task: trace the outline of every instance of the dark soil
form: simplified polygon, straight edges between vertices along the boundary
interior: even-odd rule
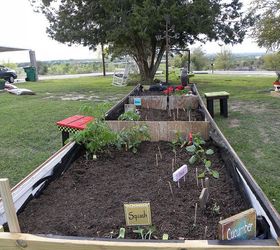
[[[149,109],[141,108],[140,111],[140,116],[141,116],[140,120],[145,121],[145,120],[152,121],[203,121],[204,119],[203,112],[198,110],[192,110],[189,112],[186,110],[181,109],[175,110],[168,111],[170,110]]]
[[[38,234],[51,234],[71,236],[106,237],[112,232],[112,237],[116,238],[121,227],[126,227],[123,209],[123,202],[144,201],[151,201],[152,221],[158,230],[152,236],[161,240],[163,233],[169,234],[169,239],[203,239],[206,225],[208,227],[206,239],[217,239],[217,229],[219,218],[225,218],[240,212],[248,208],[241,196],[237,191],[232,180],[227,174],[224,165],[216,148],[212,144],[211,148],[217,153],[210,157],[214,169],[218,170],[221,176],[217,180],[210,176],[210,195],[206,210],[198,210],[197,222],[195,227],[193,226],[194,220],[195,207],[202,189],[200,183],[198,188],[195,176],[195,167],[189,164],[189,172],[184,183],[182,180],[180,189],[172,179],[171,159],[175,157],[169,143],[163,142],[155,143],[143,141],[137,153],[112,150],[110,153],[99,155],[98,160],[87,160],[82,157],[74,163],[70,169],[61,177],[49,185],[43,192],[40,197],[31,201],[19,216],[22,232]],[[190,157],[185,149],[177,149],[177,168],[186,163]],[[132,228],[126,228],[126,238],[138,238],[136,234],[132,232]],[[156,166],[155,154],[159,154],[158,145],[160,148],[163,159],[159,159],[159,166]],[[213,209],[214,204],[221,209],[216,214]],[[174,194],[173,200],[169,186],[170,181]],[[199,172],[203,170],[202,166],[198,166]]]
[[[140,92],[136,95],[141,96],[155,96],[166,95],[162,92],[164,91],[155,91],[145,90],[142,92]]]

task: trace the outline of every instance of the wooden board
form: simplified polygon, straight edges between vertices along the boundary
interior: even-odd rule
[[[199,106],[199,98],[196,96],[170,96],[169,99],[169,108],[170,110],[177,109],[183,109],[183,108],[187,110],[190,109],[197,109]]]
[[[241,241],[228,241],[227,243],[219,241],[196,240],[176,241],[166,241],[162,242],[148,241],[123,241],[111,240],[113,241],[105,240],[94,240],[70,237],[60,238],[58,237],[54,238],[48,237],[48,238],[27,234],[16,234],[6,233],[0,233],[0,250],[17,250],[21,249],[30,250],[129,250],[133,249],[138,250],[199,250],[207,249],[216,250],[227,250],[231,249],[244,250],[280,250],[279,246],[275,240],[263,240]]]
[[[167,97],[165,96],[130,96],[129,98],[129,102],[130,104],[134,104],[134,98],[141,98],[141,107],[149,109],[155,109],[166,110],[167,108]]]
[[[181,132],[183,136],[187,136],[191,132],[195,134],[199,133],[206,141],[209,137],[209,126],[208,122],[202,121],[195,121],[191,122],[185,121],[107,121],[109,127],[116,131],[121,131],[122,129],[138,125],[147,125],[149,130],[150,138],[151,136],[151,141],[171,141],[176,139],[176,133],[177,131]]]

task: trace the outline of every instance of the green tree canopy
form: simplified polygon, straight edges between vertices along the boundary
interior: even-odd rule
[[[191,61],[193,69],[194,70],[202,70],[209,66],[209,61],[201,47],[196,47],[192,52],[191,57]]]
[[[280,2],[277,0],[256,0],[252,2],[251,14],[252,13],[255,15],[256,19],[252,35],[257,41],[258,45],[265,48],[273,50],[280,48],[280,27],[279,25],[280,21],[280,17],[279,13],[280,9]]]
[[[280,69],[280,53],[271,53],[273,54],[268,54],[264,56],[263,55],[264,66],[263,64],[264,69],[269,70],[279,71]]]
[[[30,0],[34,8],[44,13],[49,21],[48,34],[54,39],[63,43],[72,44],[80,44],[94,48],[100,43],[109,44],[110,51],[115,56],[130,55],[136,62],[140,70],[142,79],[148,81],[152,80],[159,65],[165,50],[166,43],[165,39],[157,40],[155,36],[160,35],[164,38],[167,20],[169,23],[168,28],[174,27],[169,31],[170,37],[170,47],[185,48],[196,41],[221,40],[226,44],[231,43],[238,43],[242,42],[246,30],[250,24],[250,18],[244,16],[241,10],[242,4],[237,0],[228,1],[218,0],[196,0],[192,1],[182,0],[70,0]]]
[[[230,69],[233,64],[233,57],[231,51],[227,49],[221,49],[223,50],[219,53],[217,53],[214,64],[216,69],[221,69],[226,70]]]

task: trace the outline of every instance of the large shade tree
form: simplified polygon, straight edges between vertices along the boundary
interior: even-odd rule
[[[256,40],[259,46],[267,48],[269,50],[279,50],[280,46],[280,4],[279,0],[256,0],[252,2],[251,11],[255,16],[256,20],[252,34]]]
[[[109,44],[110,52],[115,56],[130,55],[138,65],[142,79],[148,81],[152,80],[157,70],[166,48],[166,42],[164,38],[166,27],[166,23],[168,23],[168,28],[172,28],[169,32],[170,37],[169,42],[171,47],[181,48],[185,48],[196,41],[218,40],[222,40],[225,44],[242,42],[246,30],[250,24],[251,19],[244,16],[241,10],[242,4],[237,0],[228,1],[220,0],[195,0],[191,1],[183,0],[30,0],[34,7],[45,14],[49,22],[48,33],[52,38],[63,43],[74,44],[80,44],[94,48],[99,44]],[[163,37],[159,40],[155,39],[159,35]]]

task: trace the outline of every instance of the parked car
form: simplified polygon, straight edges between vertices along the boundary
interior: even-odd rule
[[[6,67],[2,65],[0,65],[0,80],[1,78],[11,83],[15,82],[14,81],[17,77],[17,75],[15,71]]]

